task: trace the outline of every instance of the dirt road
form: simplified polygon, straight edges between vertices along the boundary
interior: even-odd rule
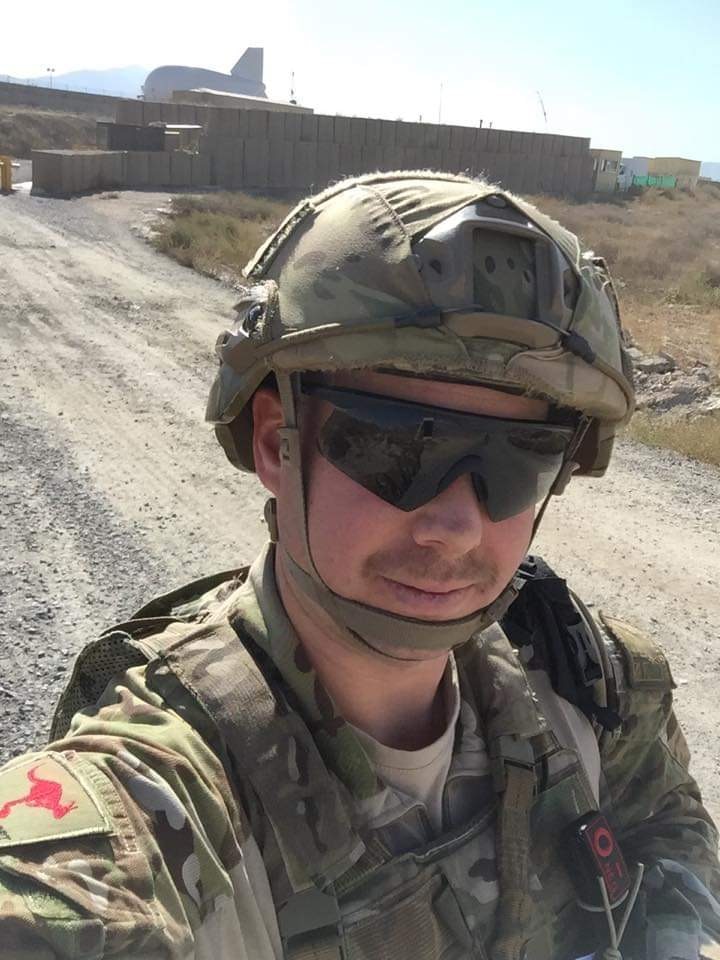
[[[238,565],[251,557],[264,536],[261,515],[263,496],[254,481],[231,470],[202,420],[206,391],[213,372],[212,345],[234,302],[233,291],[178,266],[156,253],[131,229],[166,198],[162,195],[126,194],[117,200],[92,197],[63,202],[20,195],[0,198],[0,706],[1,757],[7,757],[42,739],[54,700],[78,649],[99,631],[155,593],[208,572]],[[584,598],[649,630],[668,650],[678,685],[677,706],[694,752],[694,770],[713,812],[720,815],[720,760],[716,730],[720,716],[720,518],[720,471],[625,443],[604,481],[576,481],[569,494],[551,508],[537,546]]]

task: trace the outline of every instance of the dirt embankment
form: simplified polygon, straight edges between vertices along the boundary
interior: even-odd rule
[[[3,508],[0,519],[0,721],[3,758],[43,739],[53,702],[82,644],[152,595],[213,570],[225,569],[249,560],[264,537],[261,515],[264,497],[254,480],[232,471],[201,418],[214,365],[212,347],[236,300],[233,291],[161,256],[130,229],[167,197],[125,193],[118,199],[45,200],[24,195],[0,198],[0,470]],[[623,443],[608,479],[572,483],[569,493],[551,508],[537,546],[585,599],[650,631],[669,652],[678,685],[678,709],[694,751],[694,771],[715,814],[720,814],[720,765],[715,744],[720,711],[715,690],[720,678],[719,470],[646,448]]]
[[[33,149],[84,149],[96,147],[96,120],[92,117],[20,107],[0,106],[0,155],[6,155],[15,158],[29,158]]]

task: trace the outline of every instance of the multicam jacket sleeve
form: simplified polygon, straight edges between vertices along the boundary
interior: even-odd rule
[[[67,738],[0,770],[0,955],[17,960],[55,960],[115,957],[149,960],[233,957],[243,960],[277,960],[281,955],[273,906],[261,856],[215,752],[206,744],[214,737],[206,717],[192,716],[190,726],[145,685],[143,667],[129,670],[92,711],[77,715]]]
[[[672,678],[665,659],[648,639],[623,622],[603,617],[603,624],[614,640],[611,649],[618,696],[617,709],[623,721],[619,730],[601,737],[601,760],[607,796],[620,831],[622,845],[628,862],[643,862],[647,867],[641,899],[628,937],[636,943],[643,941],[638,954],[653,960],[695,960],[703,944],[702,956],[720,957],[720,870],[717,853],[718,833],[702,802],[699,789],[689,772],[690,752],[672,707]]]

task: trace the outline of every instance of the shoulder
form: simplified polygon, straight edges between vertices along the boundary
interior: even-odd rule
[[[245,583],[249,567],[244,567],[210,575],[194,581],[152,599],[127,619],[102,632],[85,646],[75,660],[71,676],[56,705],[51,731],[51,739],[59,739],[65,735],[75,714],[97,702],[111,681],[132,668],[147,664],[180,638],[221,611],[225,602]]]
[[[242,846],[250,834],[246,813],[233,793],[223,764],[191,714],[171,708],[147,685],[144,667],[134,667],[112,683],[94,707],[75,716],[67,736],[42,751],[16,759],[0,772],[0,942],[10,930],[19,937],[13,958],[101,956],[104,948],[114,955],[173,956],[192,951],[193,933],[232,889],[231,878],[240,861]]]
[[[607,680],[606,685],[609,704],[621,719],[621,725],[614,740],[623,740],[627,744],[641,742],[663,744],[684,769],[689,766],[690,754],[684,735],[677,721],[673,708],[673,691],[676,686],[667,657],[659,643],[648,634],[624,620],[600,612],[598,620],[599,633],[602,639],[602,651],[606,659]],[[617,742],[613,748],[619,749]]]
[[[659,643],[648,634],[626,620],[609,615],[601,611],[596,622],[603,644],[603,650],[609,661],[616,693],[620,697],[630,690],[643,691],[671,691],[675,686],[668,660]]]
[[[249,570],[248,565],[209,575],[157,596],[145,604],[132,616],[131,620],[140,620],[172,616],[180,619],[197,621],[206,616],[246,581]]]

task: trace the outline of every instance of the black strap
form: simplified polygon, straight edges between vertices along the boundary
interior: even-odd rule
[[[558,576],[541,557],[528,556],[518,572],[525,585],[501,621],[501,626],[517,650],[527,649],[527,665],[531,669],[544,669],[548,674],[555,692],[580,709],[588,719],[597,721],[605,730],[613,730],[622,723],[620,717],[612,710],[596,703],[593,691],[594,684],[604,678],[594,637],[574,603],[565,580]]]

